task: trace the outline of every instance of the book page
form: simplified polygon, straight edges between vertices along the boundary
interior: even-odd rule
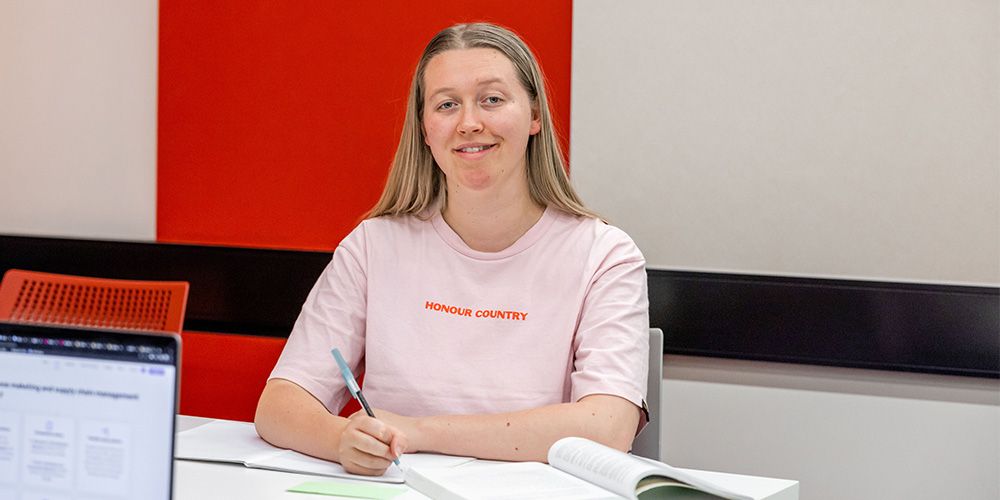
[[[369,481],[393,483],[404,483],[404,471],[412,467],[435,468],[449,468],[475,460],[474,458],[426,453],[405,454],[400,457],[400,467],[392,463],[382,476],[362,476],[347,472],[340,464],[310,456],[290,450],[281,450],[280,454],[269,456],[262,460],[246,464],[252,467],[344,478],[361,479]]]
[[[403,470],[392,464],[382,476],[362,476],[349,473],[339,464],[293,451],[274,447],[259,437],[252,423],[235,421],[217,420],[178,433],[174,457],[179,459],[239,463],[249,467],[345,478],[361,479],[379,482],[402,483],[404,479]],[[426,467],[451,467],[474,460],[470,457],[418,453],[414,454],[404,454],[400,459],[402,468],[417,466]]]
[[[272,446],[258,436],[252,423],[234,421],[216,420],[209,423],[178,433],[175,448],[175,458],[179,459],[243,463],[258,462],[279,454],[285,451]]]
[[[690,485],[697,489],[716,496],[732,500],[753,500],[750,496],[738,494],[713,482],[660,462],[627,454],[592,441],[577,437],[568,437],[558,441],[550,447],[548,457],[549,463],[560,469],[629,498],[636,498],[638,485],[641,479],[653,476],[661,476]]]
[[[392,463],[382,476],[361,476],[347,472],[340,464],[313,457],[289,450],[284,450],[279,455],[269,457],[264,460],[247,464],[251,467],[283,471],[344,478],[359,479],[370,481],[392,483],[404,483],[404,471]]]
[[[428,453],[406,453],[399,457],[401,464],[401,468],[405,470],[413,467],[436,468],[448,468],[474,461],[476,459],[472,457],[467,457]]]
[[[728,490],[738,492],[745,498],[755,499],[768,498],[793,489],[797,491],[797,482],[792,480],[735,474],[701,470],[684,469],[675,467],[675,469],[688,475],[694,480],[700,480],[711,484],[722,485]]]
[[[638,500],[726,500],[721,497],[704,492],[699,490],[694,487],[684,483],[659,476],[652,476],[640,481],[636,491]]]
[[[655,468],[624,453],[583,438],[571,437],[561,439],[552,445],[548,454],[548,460],[551,465],[570,474],[591,482],[627,498],[636,498],[636,488],[641,478],[651,475],[663,475]]]
[[[731,485],[723,486],[716,481],[707,478],[709,473],[702,471],[691,471],[670,466],[644,457],[632,456],[634,460],[646,463],[653,467],[656,474],[670,478],[692,486],[696,489],[728,500],[754,500],[754,496],[744,493],[745,485],[741,484],[738,489],[742,493],[736,493]],[[735,479],[747,476],[740,476],[732,474],[725,474],[726,481],[731,484]],[[773,480],[765,479],[765,481],[773,482]]]
[[[429,497],[437,499],[454,499],[503,500],[514,498],[529,500],[621,500],[621,497],[547,465],[535,462],[493,464],[481,466],[444,469],[415,468],[407,471],[407,484]]]

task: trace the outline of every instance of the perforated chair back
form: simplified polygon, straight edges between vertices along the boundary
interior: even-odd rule
[[[181,332],[183,324],[189,286],[187,282],[169,282],[122,280],[75,276],[9,269],[0,283],[0,320],[13,322],[83,326],[103,328],[154,331]]]
[[[652,328],[649,335],[649,359],[646,402],[650,420],[634,440],[631,452],[636,455],[661,461],[660,424],[660,416],[661,410],[660,401],[663,367],[663,333],[661,329]]]

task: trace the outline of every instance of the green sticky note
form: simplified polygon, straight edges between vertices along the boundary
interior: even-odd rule
[[[405,488],[384,485],[353,483],[346,483],[327,481],[317,481],[315,482],[306,482],[288,489],[287,491],[303,493],[379,500],[390,499],[405,492]]]

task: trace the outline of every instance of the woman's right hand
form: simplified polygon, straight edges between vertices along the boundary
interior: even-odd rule
[[[368,416],[364,411],[358,411],[350,416],[347,425],[342,432],[338,451],[341,464],[347,472],[355,474],[375,476],[382,475],[395,459],[405,451],[407,442],[406,437],[401,431],[384,422]]]

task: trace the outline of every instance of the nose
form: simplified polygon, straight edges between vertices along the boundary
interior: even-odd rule
[[[465,106],[461,115],[461,119],[458,126],[458,132],[463,135],[473,133],[477,133],[483,131],[483,125],[479,114],[479,110],[474,106]]]

